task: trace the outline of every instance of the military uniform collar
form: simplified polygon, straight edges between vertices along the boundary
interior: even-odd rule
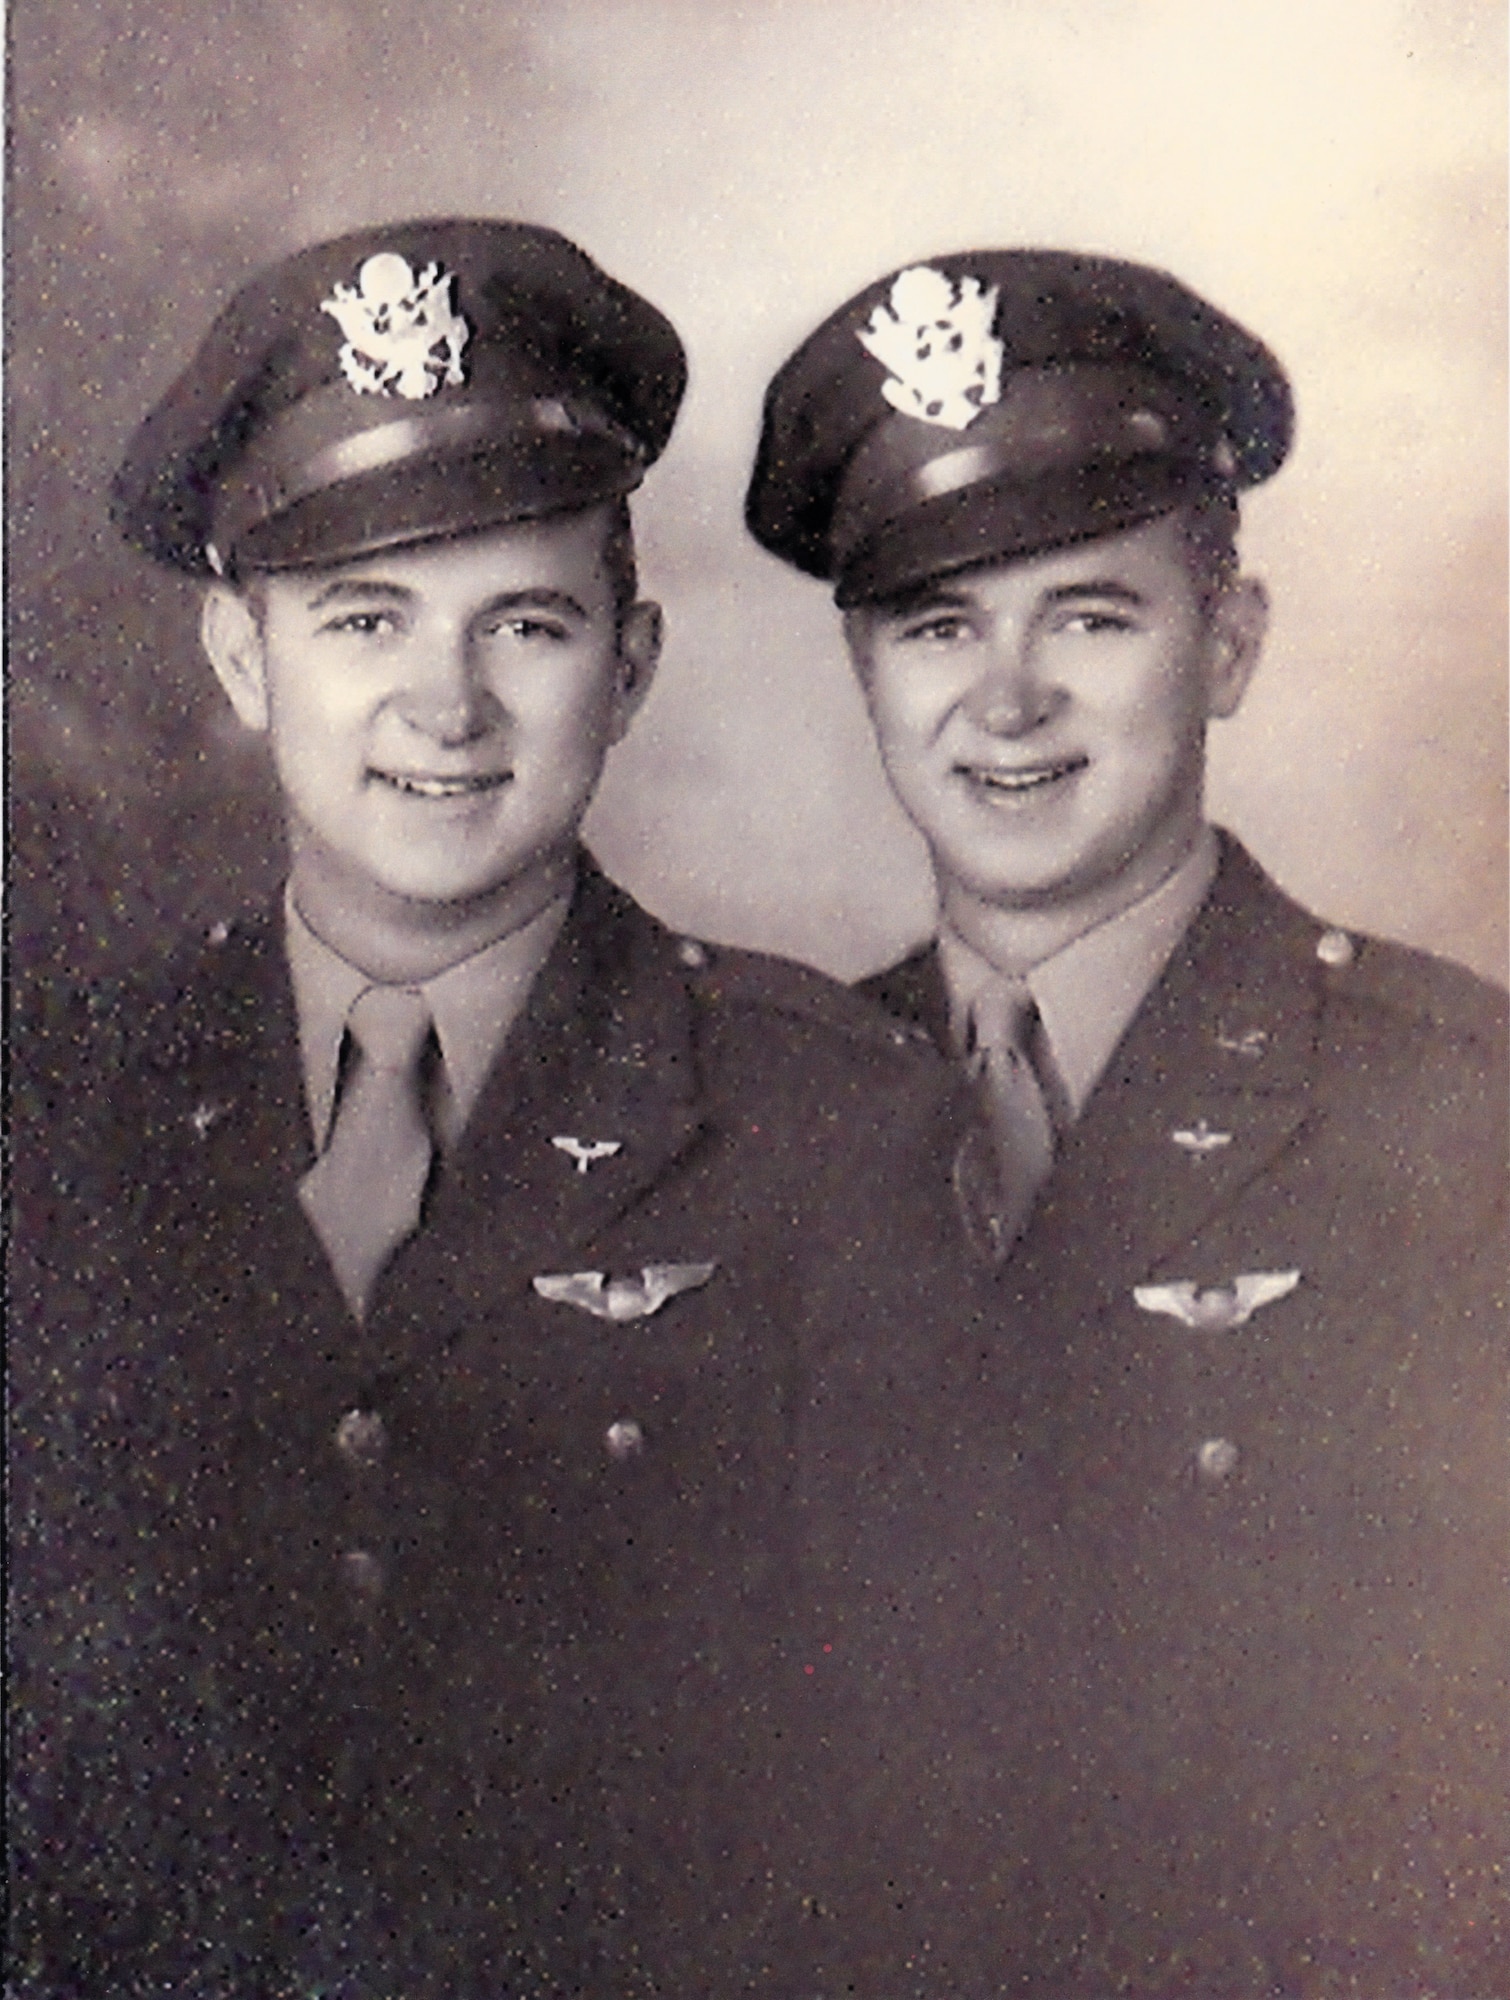
[[[565,921],[570,898],[556,898],[524,926],[429,979],[415,983],[429,1004],[440,1046],[447,1088],[443,1124],[446,1138],[453,1143],[467,1122],[485,1079]],[[325,1144],[335,1103],[342,1036],[351,1005],[374,981],[323,941],[302,917],[289,889],[284,898],[285,937],[297,1019],[307,1108],[316,1150]]]
[[[1215,833],[1207,826],[1188,857],[1150,893],[1021,973],[1035,1000],[1057,1074],[1077,1118],[1137,1011],[1157,981],[1208,894],[1219,865]],[[1014,969],[996,965],[947,926],[939,937],[939,961],[948,995],[951,1032],[956,1049],[963,1048],[973,1001],[988,981]]]

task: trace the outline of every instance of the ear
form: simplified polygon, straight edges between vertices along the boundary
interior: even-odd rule
[[[1222,591],[1211,613],[1208,637],[1207,682],[1207,716],[1212,719],[1225,719],[1237,712],[1259,660],[1267,628],[1270,605],[1265,587],[1257,578],[1240,575]]]
[[[265,648],[261,627],[246,597],[222,581],[208,587],[201,611],[200,636],[202,647],[240,722],[251,731],[265,733],[269,725]]]
[[[624,737],[648,694],[660,658],[663,639],[663,614],[659,604],[649,600],[639,600],[627,608],[621,616],[617,646],[618,678],[611,741],[616,743]]]

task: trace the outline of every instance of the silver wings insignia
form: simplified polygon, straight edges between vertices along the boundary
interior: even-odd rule
[[[1300,1282],[1300,1271],[1239,1274],[1229,1283],[1202,1290],[1192,1281],[1185,1280],[1133,1288],[1134,1302],[1145,1311],[1171,1316],[1190,1328],[1206,1331],[1229,1331],[1246,1323],[1258,1309],[1291,1293]]]
[[[652,1315],[677,1294],[705,1285],[717,1267],[715,1262],[643,1266],[640,1279],[617,1279],[606,1283],[605,1273],[543,1274],[532,1278],[533,1287],[541,1297],[553,1302],[572,1305],[608,1321],[621,1323]]]
[[[587,1174],[590,1166],[600,1160],[612,1157],[622,1150],[622,1141],[594,1141],[584,1142],[571,1135],[560,1135],[551,1137],[551,1145],[569,1156],[576,1164],[577,1172],[581,1175]]]

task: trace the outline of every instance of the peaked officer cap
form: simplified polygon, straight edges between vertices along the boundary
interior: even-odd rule
[[[807,573],[834,581],[841,607],[892,595],[971,563],[1025,555],[1127,528],[1205,494],[1231,493],[1272,476],[1287,454],[1293,431],[1293,400],[1284,370],[1260,342],[1166,273],[1140,265],[1065,251],[966,250],[880,278],[823,323],[788,360],[770,385],[746,510],[749,529],[764,547]]]
[[[668,320],[555,231],[514,221],[442,219],[371,228],[308,248],[250,280],[217,318],[194,360],[138,430],[114,485],[114,518],[128,541],[152,557],[191,572],[274,569],[341,560],[379,549],[593,504],[631,492],[666,445],[687,380],[683,348]]]

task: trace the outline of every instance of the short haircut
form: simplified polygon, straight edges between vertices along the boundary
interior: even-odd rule
[[[621,625],[625,614],[638,599],[639,583],[632,520],[627,496],[620,496],[609,504],[609,516],[605,532],[603,560],[612,594],[616,623]]]
[[[1230,491],[1219,491],[1196,501],[1178,510],[1188,564],[1204,611],[1208,616],[1239,574],[1239,559],[1236,540],[1240,522],[1238,502]]]
[[[624,495],[605,503],[606,517],[602,559],[611,594],[616,628],[621,628],[625,614],[638,598],[639,584],[632,520],[628,500]],[[244,570],[231,565],[224,580],[244,598],[260,628],[266,612],[266,577],[278,573],[249,566]]]

